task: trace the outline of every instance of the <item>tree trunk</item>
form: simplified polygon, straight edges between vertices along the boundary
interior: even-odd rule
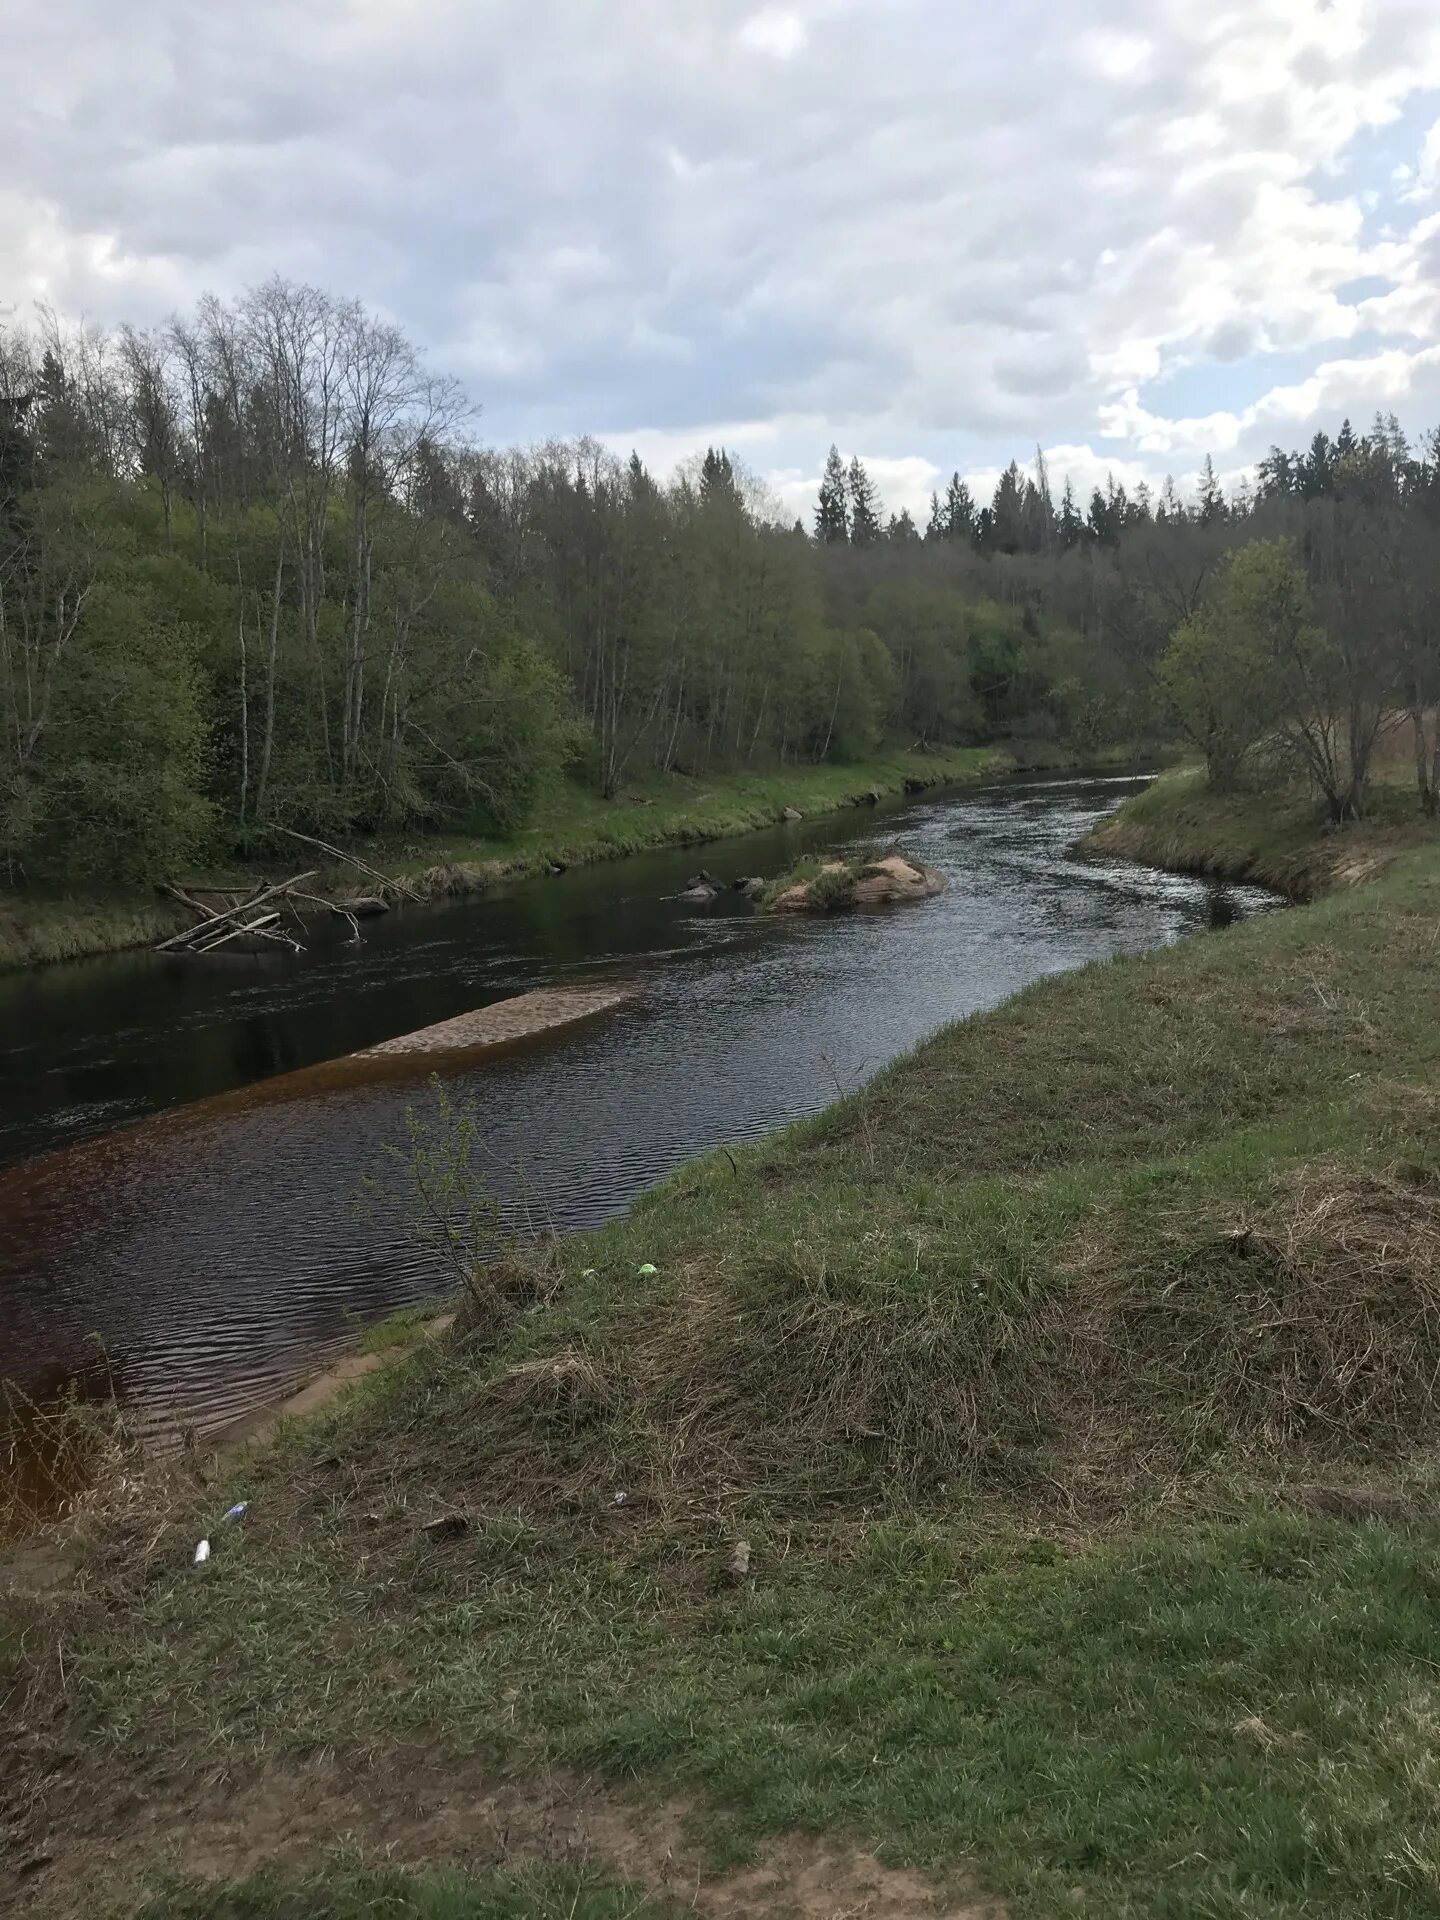
[[[248,658],[242,587],[238,618],[239,678],[240,760],[240,775],[238,805],[238,821],[243,826],[246,821],[249,779]]]
[[[274,741],[275,699],[279,623],[284,562],[283,543],[278,554],[272,593],[266,676],[264,722],[255,804],[256,818],[264,818]]]

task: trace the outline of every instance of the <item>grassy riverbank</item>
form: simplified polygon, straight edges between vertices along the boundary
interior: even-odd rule
[[[166,1515],[138,1494],[96,1534],[63,1609],[32,1608],[14,1715],[12,1852],[50,1852],[24,1885],[56,1912],[74,1911],[88,1874],[115,1912],[229,1916],[359,1910],[409,1864],[397,1914],[742,1913],[743,1870],[773,1876],[763,1907],[858,1911],[878,1853],[909,1889],[873,1911],[907,1915],[939,1888],[956,1914],[1317,1918],[1435,1913],[1440,1899],[1435,1442],[1440,1435],[1440,1030],[1434,990],[1440,841],[1409,824],[1320,837],[1295,814],[1238,813],[1171,779],[1101,833],[1141,832],[1209,866],[1246,849],[1257,877],[1304,857],[1364,883],[1168,950],[1054,979],[947,1031],[822,1117],[753,1148],[698,1160],[619,1222],[495,1274],[486,1310]],[[202,1570],[189,1565],[195,1537],[237,1496],[253,1503]],[[597,1881],[561,1884],[574,1839]],[[374,1865],[323,1853],[346,1833]]]
[[[867,791],[890,796],[917,782],[929,786],[972,783],[1014,770],[1016,754],[993,748],[953,748],[924,753],[894,752],[852,765],[789,768],[766,773],[717,774],[703,779],[653,774],[634,781],[612,802],[576,782],[566,781],[542,801],[529,825],[512,836],[486,839],[432,834],[419,840],[369,842],[355,850],[375,869],[425,898],[483,891],[494,884],[667,847],[700,844],[776,825],[789,807],[809,816],[839,811]],[[189,921],[186,912],[156,894],[0,893],[0,970],[150,944]],[[297,844],[294,863],[317,857],[324,866],[315,889],[332,898],[374,889],[354,868],[334,867]],[[199,882],[246,887],[259,877],[255,869],[229,868],[187,878]],[[1022,754],[1025,765],[1066,764],[1059,751]]]
[[[1214,794],[1207,789],[1199,771],[1187,769],[1170,773],[1093,831],[1089,845],[1098,853],[1222,879],[1266,885],[1298,902],[1310,901],[1335,887],[1355,885],[1371,877],[1402,852],[1434,846],[1436,832],[1418,813],[1412,782],[1377,783],[1370,792],[1368,819],[1337,833],[1318,824],[1314,804],[1304,792]]]

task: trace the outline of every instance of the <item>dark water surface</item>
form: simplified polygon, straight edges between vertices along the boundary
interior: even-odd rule
[[[316,944],[307,955],[188,959],[135,954],[52,967],[0,983],[0,1374],[42,1390],[71,1373],[95,1374],[96,1335],[120,1392],[165,1416],[182,1409],[209,1431],[264,1402],[353,1333],[353,1322],[435,1294],[444,1279],[396,1207],[357,1208],[362,1179],[385,1172],[387,1145],[404,1139],[406,1106],[429,1103],[423,1080],[375,1078],[348,1084],[265,1083],[271,1078],[538,986],[620,980],[638,989],[632,1005],[450,1074],[452,1094],[474,1100],[492,1153],[512,1199],[525,1187],[553,1225],[573,1229],[621,1212],[637,1193],[701,1149],[756,1135],[819,1108],[952,1019],[994,1004],[1039,976],[1159,945],[1272,904],[1270,896],[1133,867],[1080,864],[1068,856],[1075,841],[1139,782],[1073,779],[1009,784],[810,823],[693,851],[647,856],[366,924],[363,945]],[[762,920],[734,897],[700,909],[672,897],[700,861],[719,876],[776,871],[802,850],[851,847],[878,835],[899,837],[951,882],[938,901],[881,914]]]

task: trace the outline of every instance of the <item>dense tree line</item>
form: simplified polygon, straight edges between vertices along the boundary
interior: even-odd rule
[[[1196,500],[1098,489],[1082,514],[1068,485],[1055,501],[1043,459],[1009,468],[983,506],[956,474],[920,530],[906,513],[888,515],[864,463],[830,452],[813,526],[792,525],[722,448],[665,482],[589,440],[502,451],[478,445],[466,396],[432,372],[400,330],[318,290],[275,281],[150,332],[70,328],[49,315],[0,329],[0,868],[11,882],[49,876],[155,877],[204,856],[265,851],[282,825],[340,835],[512,826],[565,767],[612,796],[645,768],[685,771],[861,757],[888,736],[909,745],[1043,735],[1094,745],[1180,725],[1231,779],[1285,710],[1298,755],[1337,812],[1358,810],[1373,741],[1397,706],[1411,714],[1430,807],[1440,775],[1433,741],[1436,447],[1414,453],[1390,421],[1266,461],[1255,493],[1227,502],[1208,465]],[[1304,644],[1263,625],[1261,565],[1299,588]],[[1196,688],[1238,684],[1238,657],[1252,663],[1245,723],[1207,710]],[[1294,655],[1289,679],[1254,658],[1283,645]],[[1303,707],[1324,736],[1307,748],[1294,718]],[[1226,559],[1259,541],[1269,561]]]

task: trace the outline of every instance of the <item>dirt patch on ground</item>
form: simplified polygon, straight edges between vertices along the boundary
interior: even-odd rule
[[[103,1770],[112,1790],[97,1795],[94,1759],[78,1765],[56,1756],[43,1818],[37,1806],[22,1840],[15,1829],[0,1878],[0,1905],[7,1880],[18,1911],[76,1913],[102,1891],[109,1899],[157,1869],[217,1881],[239,1880],[265,1866],[314,1865],[327,1848],[343,1841],[397,1866],[505,1867],[539,1860],[584,1863],[720,1920],[792,1915],[802,1920],[910,1920],[1004,1920],[1002,1905],[961,1885],[947,1890],[916,1873],[886,1866],[864,1850],[813,1836],[787,1835],[767,1845],[752,1866],[718,1873],[707,1859],[705,1815],[673,1801],[644,1806],[567,1776],[504,1782],[476,1760],[445,1765],[420,1752],[396,1749],[355,1768],[329,1762],[226,1777],[133,1778],[117,1800],[113,1765]]]

